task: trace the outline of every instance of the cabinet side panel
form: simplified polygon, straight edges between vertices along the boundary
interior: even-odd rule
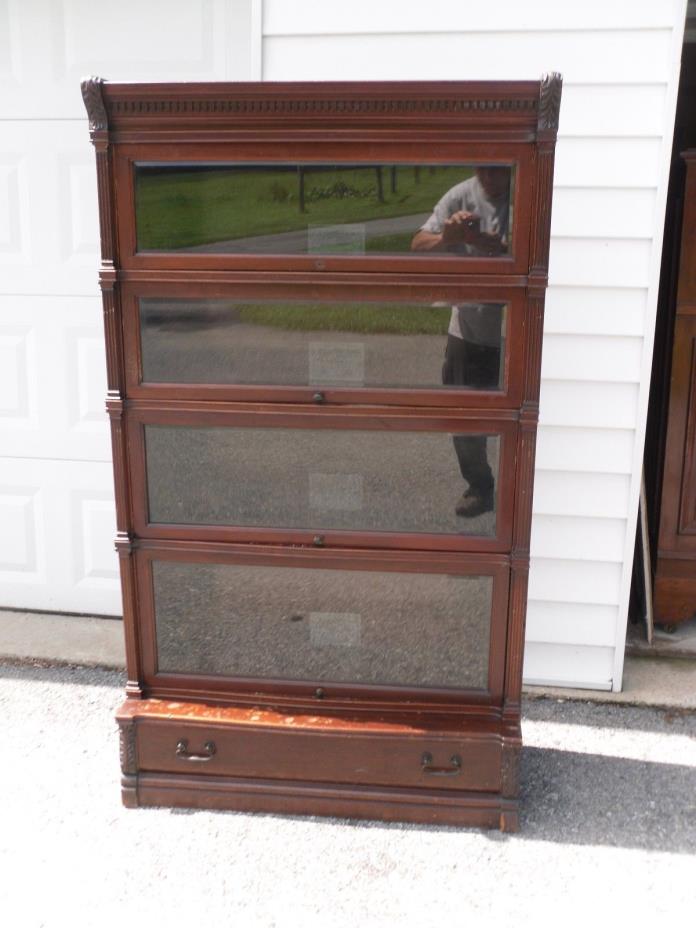
[[[118,272],[117,238],[115,224],[115,194],[112,156],[113,152],[109,137],[108,117],[103,96],[103,79],[90,78],[82,82],[81,89],[89,121],[90,137],[95,147],[98,193],[101,257],[99,280],[102,292],[103,314],[106,349],[107,388],[106,406],[110,419],[115,492],[117,533],[116,543],[119,556],[128,678],[127,693],[133,696],[140,696],[139,675],[140,662],[137,641],[137,620],[135,608],[135,567],[132,555],[132,526],[124,416],[125,385],[122,318],[120,292],[117,282]]]

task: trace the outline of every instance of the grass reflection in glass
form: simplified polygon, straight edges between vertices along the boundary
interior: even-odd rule
[[[281,236],[285,233],[305,233],[309,226],[338,226],[350,223],[366,223],[365,250],[369,252],[406,253],[420,220],[431,213],[434,205],[450,187],[472,175],[472,165],[452,166],[372,165],[343,167],[319,165],[235,165],[194,167],[186,164],[177,166],[136,165],[136,219],[139,250],[175,250],[210,245],[227,242],[227,250],[234,252],[233,242],[261,236]],[[306,236],[296,235],[284,241],[265,242],[260,250],[266,253],[299,253],[307,251]],[[378,221],[404,217],[404,228],[383,228]]]
[[[239,322],[296,331],[325,331],[413,335],[417,334],[446,335],[451,313],[451,307],[411,306],[402,306],[391,304],[367,304],[351,303],[336,305],[291,303],[255,304],[237,304]]]

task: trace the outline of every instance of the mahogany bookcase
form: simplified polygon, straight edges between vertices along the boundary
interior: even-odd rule
[[[123,802],[128,806],[166,805],[336,815],[517,829],[521,685],[544,303],[547,276],[554,154],[561,94],[559,74],[534,82],[124,84],[92,78],[81,84],[97,161],[108,386],[128,674],[125,702],[119,711]]]

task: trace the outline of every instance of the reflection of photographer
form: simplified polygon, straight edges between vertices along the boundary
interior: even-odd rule
[[[415,235],[411,244],[411,250],[435,253],[447,252],[455,255],[496,257],[508,253],[508,234],[510,190],[510,168],[496,166],[479,166],[472,177],[452,187],[435,206],[432,215]],[[442,374],[443,384],[482,390],[498,389],[500,385],[500,363],[504,305],[495,303],[468,303],[453,306]],[[487,458],[487,438],[481,435],[455,435],[453,441],[461,473],[469,486],[455,506],[456,515],[470,518],[494,509],[494,478]]]
[[[508,252],[507,240],[510,192],[510,168],[497,166],[476,167],[474,176],[456,185],[446,192],[434,208],[432,215],[415,235],[410,248],[415,251],[442,252],[473,256],[499,256]]]

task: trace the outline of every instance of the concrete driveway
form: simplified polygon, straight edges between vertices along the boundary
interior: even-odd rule
[[[117,738],[112,713],[122,697],[124,678],[119,672],[83,668],[27,666],[0,663],[0,716],[2,723],[0,858],[0,913],[7,928],[71,925],[75,928],[118,925],[339,928],[361,926],[521,925],[578,922],[649,924],[659,915],[692,918],[696,903],[696,714],[545,699],[526,701],[524,716],[522,833],[514,836],[460,829],[226,813],[123,809],[120,804]]]

